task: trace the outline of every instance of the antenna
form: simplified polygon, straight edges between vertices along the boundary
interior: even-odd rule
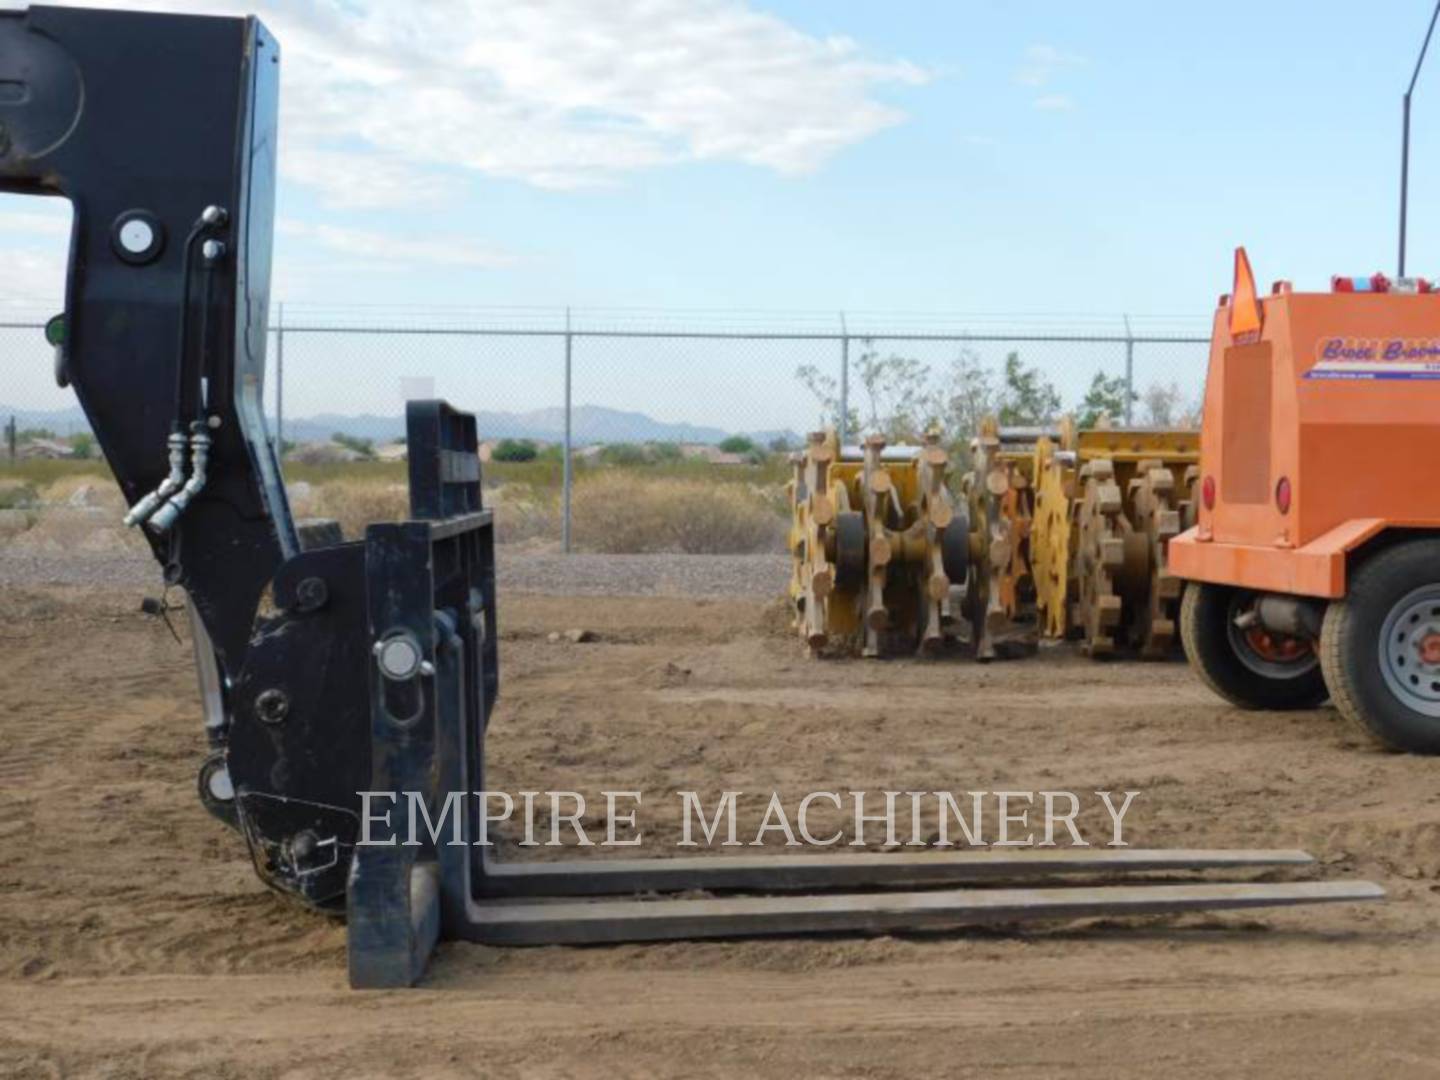
[[[1437,4],[1429,24],[1412,77],[1403,98],[1402,153],[1399,240],[1398,277],[1403,278],[1405,274],[1408,191],[1409,145],[1411,100],[1437,21],[1440,17],[1440,0]]]

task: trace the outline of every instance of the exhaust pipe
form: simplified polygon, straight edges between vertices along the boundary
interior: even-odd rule
[[[169,474],[157,488],[137,503],[122,520],[127,527],[134,527],[148,520],[161,505],[185,485],[185,449],[188,441],[182,432],[174,432],[168,438],[167,443],[169,450]]]
[[[148,527],[157,534],[162,534],[171,529],[193,500],[206,486],[208,455],[211,439],[203,424],[198,422],[190,439],[192,471],[184,486],[149,518]]]
[[[1288,595],[1266,594],[1259,597],[1251,609],[1236,618],[1235,623],[1242,630],[1259,626],[1270,632],[1311,641],[1319,640],[1325,609],[1324,602]]]

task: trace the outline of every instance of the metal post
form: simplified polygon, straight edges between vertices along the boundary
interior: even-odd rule
[[[839,414],[837,422],[837,435],[839,444],[842,448],[846,443],[848,432],[849,362],[849,353],[850,339],[845,315],[843,311],[839,313],[841,329],[841,361],[839,399]]]
[[[277,458],[283,459],[284,449],[283,424],[284,351],[284,305],[282,301],[278,305],[276,350],[276,424],[275,441]]]
[[[1127,428],[1133,425],[1133,403],[1135,399],[1134,386],[1134,340],[1128,315],[1124,317],[1126,336],[1125,392],[1124,415],[1124,423]]]
[[[572,517],[571,506],[573,479],[572,452],[572,381],[573,335],[571,328],[571,311],[566,307],[566,322],[564,368],[564,437],[563,460],[562,525],[562,551],[567,554],[571,552],[572,542]]]
[[[1398,277],[1405,277],[1408,190],[1409,143],[1411,100],[1437,21],[1440,17],[1440,0],[1437,4],[1428,28],[1410,81],[1403,98],[1401,182],[1398,269]]]

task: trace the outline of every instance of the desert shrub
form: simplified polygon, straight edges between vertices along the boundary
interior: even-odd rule
[[[40,500],[36,488],[27,483],[5,482],[0,480],[0,510],[24,509],[36,506]]]
[[[770,501],[747,485],[714,483],[682,478],[655,478],[599,473],[578,483],[573,494],[573,526],[576,545],[583,550],[605,553],[652,553],[667,552],[697,554],[749,553],[782,550],[786,523]]]
[[[497,542],[516,543],[536,540],[557,541],[561,534],[558,488],[538,487],[522,483],[501,485],[486,492],[484,497],[486,507],[494,511]]]
[[[499,441],[495,446],[491,454],[491,459],[495,461],[516,463],[534,461],[538,456],[538,450],[536,444],[530,439],[513,439],[507,438]]]
[[[409,515],[408,488],[402,484],[332,481],[315,487],[303,506],[295,506],[296,516],[332,519],[339,522],[345,538],[351,540],[362,539],[369,523],[405,520]]]
[[[733,454],[745,455],[752,454],[757,448],[752,439],[742,435],[731,435],[720,442],[717,447],[723,452]]]
[[[350,435],[340,432],[332,434],[331,441],[337,445],[352,451],[357,454],[363,459],[370,460],[375,458],[374,440]]]
[[[603,465],[625,467],[642,465],[650,463],[651,459],[645,447],[639,444],[622,442],[605,445],[598,454],[598,461]]]

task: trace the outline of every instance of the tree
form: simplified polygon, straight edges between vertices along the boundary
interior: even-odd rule
[[[1081,428],[1092,428],[1104,418],[1114,422],[1123,422],[1129,402],[1134,397],[1129,392],[1125,378],[1121,376],[1107,378],[1102,371],[1097,371],[1082,402],[1078,423]]]
[[[1009,426],[1033,426],[1049,423],[1061,410],[1060,394],[1049,381],[1044,379],[1038,368],[1028,367],[1021,362],[1018,352],[1011,352],[1006,356],[1004,372],[1004,385],[999,397],[998,417],[1001,424]]]
[[[840,428],[840,399],[838,378],[823,372],[815,365],[802,365],[796,369],[796,377],[816,399],[820,406],[820,412],[818,428]],[[858,412],[850,405],[844,426],[849,433],[858,432],[861,426]]]
[[[518,463],[533,461],[538,457],[539,451],[534,441],[527,439],[516,439],[506,438],[500,440],[493,448],[491,454],[491,461]]]
[[[70,440],[70,446],[76,459],[87,460],[94,456],[96,447],[93,435],[87,432],[75,434]]]
[[[1149,385],[1142,397],[1144,423],[1148,426],[1156,428],[1171,428],[1175,426],[1177,415],[1181,409],[1182,395],[1178,383],[1172,381],[1167,385],[1157,383]]]
[[[749,454],[757,449],[753,440],[743,435],[731,435],[720,442],[717,447],[722,452],[732,454]]]
[[[985,368],[977,355],[968,349],[961,351],[950,366],[947,382],[942,391],[944,398],[943,428],[950,436],[962,459],[968,461],[970,440],[978,432],[982,419],[997,412],[992,373]]]
[[[919,360],[894,354],[883,358],[872,348],[867,348],[857,359],[854,370],[857,382],[864,394],[869,409],[862,426],[866,432],[884,435],[890,442],[917,442],[930,427],[939,425],[944,410],[940,394],[933,388],[931,368]]]

